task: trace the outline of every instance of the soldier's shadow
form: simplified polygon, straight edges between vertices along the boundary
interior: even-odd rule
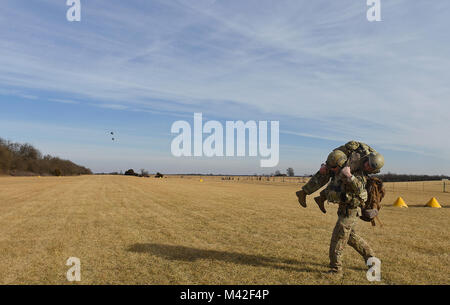
[[[150,243],[143,244],[134,244],[129,247],[127,251],[139,253],[146,253],[158,256],[168,260],[179,261],[187,261],[192,262],[203,259],[214,260],[258,267],[266,267],[289,271],[304,272],[310,272],[321,273],[325,271],[327,267],[326,265],[313,262],[303,262],[293,259],[285,259],[276,257],[246,254],[235,252],[201,249],[190,247],[175,245],[170,245]],[[320,266],[321,268],[307,267],[308,266]]]
[[[422,204],[418,205],[420,204],[411,204],[407,206],[410,208],[418,208],[429,209],[431,208],[427,206]],[[450,206],[446,205],[441,205],[441,208],[450,208]]]

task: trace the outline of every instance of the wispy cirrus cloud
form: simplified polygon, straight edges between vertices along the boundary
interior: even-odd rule
[[[67,104],[79,104],[79,102],[73,100],[63,99],[59,99],[52,98],[48,99],[48,101],[60,103]]]

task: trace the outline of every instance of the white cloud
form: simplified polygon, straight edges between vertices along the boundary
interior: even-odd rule
[[[66,104],[79,104],[79,102],[71,100],[65,99],[55,99],[51,98],[53,99],[48,99],[48,101],[56,102]]]

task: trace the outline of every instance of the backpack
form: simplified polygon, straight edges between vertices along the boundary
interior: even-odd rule
[[[368,198],[361,210],[362,210],[362,216],[359,217],[364,221],[371,222],[374,227],[375,225],[375,218],[380,219],[377,218],[379,211],[381,208],[381,202],[385,195],[385,189],[382,180],[378,178],[374,177],[368,177],[366,185],[366,189],[368,194]]]

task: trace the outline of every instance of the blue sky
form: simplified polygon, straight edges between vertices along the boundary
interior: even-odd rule
[[[386,163],[383,172],[443,174],[450,175],[449,115],[450,111],[450,40],[447,32],[450,25],[450,1],[425,1],[381,0],[382,21],[369,23],[366,18],[366,0],[319,1],[205,0],[118,1],[82,0],[81,22],[67,22],[65,0],[3,0],[0,5],[0,137],[20,142],[30,142],[44,152],[73,160],[98,172],[145,168],[153,172],[192,172],[240,174],[268,173],[293,167],[296,174],[312,174],[332,149],[352,139],[364,141],[385,155]],[[194,112],[202,112],[206,120],[280,120],[280,163],[276,168],[260,169],[259,158],[176,158],[171,155],[170,144],[175,135],[169,133],[172,122],[182,119],[192,122]],[[111,141],[108,131],[116,132],[116,142]]]

